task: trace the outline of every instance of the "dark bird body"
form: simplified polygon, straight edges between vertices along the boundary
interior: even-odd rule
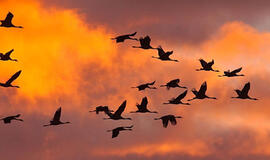
[[[112,132],[112,138],[114,138],[118,136],[121,130],[122,131],[127,130],[132,131],[132,129],[133,125],[130,126],[118,127],[112,130],[108,130],[107,132]]]
[[[147,88],[152,89],[156,89],[156,87],[149,87],[155,84],[155,81],[152,81],[154,82],[142,84],[136,87],[131,87],[134,88],[138,88],[139,91],[144,90]]]
[[[49,122],[51,123],[47,125],[44,125],[44,127],[54,125],[56,125],[67,124],[71,122],[61,122],[60,117],[61,119],[61,108],[62,107],[58,108],[54,115],[53,119]]]
[[[180,79],[175,79],[170,81],[164,85],[159,86],[162,87],[167,87],[168,91],[170,88],[177,88],[175,87],[181,88],[185,88],[185,89],[188,87],[184,87],[179,85],[180,81]]]
[[[154,58],[159,59],[163,61],[173,61],[178,62],[178,60],[169,59],[171,58],[169,56],[173,54],[173,51],[171,51],[165,52],[160,45],[157,49],[158,51],[158,56],[160,57],[156,57],[152,56],[152,58]]]
[[[210,97],[206,95],[207,85],[207,84],[205,81],[201,86],[199,91],[195,90],[197,89],[192,89],[192,91],[195,96],[194,98],[187,100],[190,101],[196,99],[206,99],[204,98],[213,99],[218,99],[214,97]]]
[[[234,91],[236,92],[238,96],[236,97],[231,97],[234,98],[244,99],[259,100],[257,98],[253,98],[249,97],[248,93],[250,89],[250,82],[246,83],[242,90],[238,90],[238,89]]]
[[[232,71],[228,70],[229,71],[224,71],[224,75],[219,75],[219,77],[227,76],[228,77],[245,76],[243,74],[239,74],[238,76],[237,72],[238,73],[242,70],[242,66],[241,68],[236,69]]]
[[[137,48],[148,49],[156,49],[154,48],[150,45],[151,39],[149,36],[147,36],[143,38],[142,37],[139,39],[140,43],[141,46],[133,46],[133,48]]]
[[[165,104],[178,104],[191,105],[188,103],[184,103],[181,101],[187,94],[187,90],[185,91],[178,96],[179,97],[173,98],[171,100],[170,99],[168,103],[162,103]]]
[[[10,123],[11,123],[12,120],[23,121],[22,119],[18,119],[18,117],[19,117],[22,115],[18,114],[14,116],[10,116],[0,119],[1,121],[2,119],[5,124]]]
[[[141,102],[141,104],[136,104],[136,105],[138,109],[137,111],[133,111],[129,113],[159,113],[155,111],[152,111],[148,110],[147,106],[148,104],[148,102],[147,97],[144,97]]]
[[[113,113],[109,112],[110,111],[105,111],[105,113],[111,118],[103,118],[105,119],[121,120],[119,119],[127,120],[131,120],[131,118],[123,118],[121,115],[125,109],[126,107],[126,99],[119,107],[117,111]]]
[[[0,27],[9,27],[7,28],[11,27],[18,28],[24,28],[21,26],[17,26],[13,25],[12,20],[14,16],[11,12],[9,12],[6,17],[5,20],[2,20],[0,21],[1,23]]]
[[[201,64],[202,68],[195,70],[198,71],[202,71],[200,70],[209,71],[220,72],[218,70],[214,70],[212,67],[214,63],[214,60],[212,60],[212,61],[207,63],[207,62],[202,59],[199,59],[199,60]]]
[[[96,112],[96,114],[99,114],[99,112],[107,112],[105,111],[113,112],[113,110],[109,110],[108,106],[97,106],[95,110],[91,111],[88,112]]]
[[[131,34],[121,35],[114,38],[112,38],[112,40],[116,40],[117,43],[123,42],[128,39],[134,40],[138,40],[136,38],[132,38],[132,36],[135,36],[137,32],[135,32]]]
[[[9,80],[4,83],[0,83],[0,86],[5,87],[14,87],[19,88],[19,86],[14,86],[11,84],[14,80],[18,78],[18,77],[21,73],[21,69],[20,71],[16,72]]]
[[[0,53],[0,60],[5,61],[11,60],[12,61],[17,61],[17,59],[12,59],[10,56],[10,54],[15,50],[13,49],[4,54],[2,53]]]
[[[166,116],[163,116],[159,118],[155,118],[154,120],[160,120],[161,118],[163,125],[164,128],[167,128],[169,122],[171,122],[172,125],[176,125],[177,123],[176,119],[179,118],[183,118],[180,116],[168,115],[164,115]]]

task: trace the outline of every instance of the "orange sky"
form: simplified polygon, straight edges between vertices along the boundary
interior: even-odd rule
[[[0,62],[1,81],[5,81],[18,70],[22,70],[22,74],[14,83],[19,85],[21,89],[7,88],[1,88],[0,93],[1,100],[0,117],[21,113],[25,123],[16,122],[9,125],[0,124],[0,154],[3,159],[41,160],[106,159],[185,159],[189,160],[236,159],[269,159],[270,155],[269,139],[270,123],[269,95],[270,73],[269,67],[270,53],[270,32],[260,30],[255,27],[238,20],[227,21],[204,40],[197,43],[171,43],[155,35],[151,35],[153,46],[162,45],[165,50],[174,50],[174,58],[179,59],[180,63],[162,62],[150,57],[156,54],[155,50],[143,50],[131,48],[137,42],[129,41],[122,44],[117,44],[109,38],[119,34],[115,29],[101,23],[93,22],[78,8],[67,8],[56,5],[47,5],[45,1],[24,0],[19,2],[12,0],[0,1],[1,10],[0,15],[2,20],[9,10],[14,14],[14,24],[22,25],[25,29],[0,28],[0,52],[6,52],[13,48],[12,58],[17,58],[19,62]],[[208,87],[207,92],[209,96],[216,96],[219,100],[199,100],[193,101],[191,106],[165,106],[161,104],[185,90],[179,89],[172,89],[168,91],[164,88],[139,92],[131,87],[146,82],[156,81],[156,87],[174,78],[180,78],[182,85],[189,87],[189,91],[186,99],[193,97],[190,91],[193,87],[198,89],[203,81],[207,81]],[[108,105],[115,110],[126,99],[127,107],[124,117],[133,117],[133,122],[119,121],[102,121],[103,115],[88,114],[89,109],[99,105]],[[200,67],[199,58],[210,60],[215,59],[214,67],[220,70],[225,70],[243,67],[242,73],[247,76],[234,78],[218,78],[219,73],[209,72],[198,72],[194,70]],[[149,97],[149,108],[159,111],[158,115],[143,114],[135,115],[127,114],[136,109],[135,104],[145,96]],[[250,97],[258,97],[260,101],[238,100],[229,99],[236,94],[232,90],[242,88],[246,82],[251,82]],[[184,116],[175,127],[162,128],[161,123],[152,119],[166,114],[172,114]],[[58,106],[62,106],[62,121],[72,121],[70,125],[47,128],[41,126],[48,123]],[[105,131],[120,126],[134,124],[134,130],[130,132],[123,132],[115,139],[110,139],[111,135]],[[128,23],[126,27],[145,25],[162,21],[161,19],[145,20],[148,18]],[[145,36],[139,31],[137,36]]]

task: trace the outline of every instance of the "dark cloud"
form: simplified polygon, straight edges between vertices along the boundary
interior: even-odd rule
[[[157,0],[140,1],[136,0],[124,1],[126,0],[116,0],[112,1],[102,0],[90,0],[92,1],[83,0],[73,1],[71,0],[64,1],[44,1],[45,4],[50,5],[55,5],[66,8],[76,8],[91,24],[95,23],[99,25],[103,25],[115,32],[120,33],[126,33],[136,31],[138,31],[140,35],[148,34],[156,38],[172,43],[180,45],[183,43],[193,43],[200,42],[209,38],[220,26],[229,21],[241,21],[261,29],[267,29],[269,26],[266,21],[268,17],[269,13],[270,2],[265,0],[254,1],[250,0],[224,1],[204,0],[200,1],[190,0],[171,0],[167,1]]]

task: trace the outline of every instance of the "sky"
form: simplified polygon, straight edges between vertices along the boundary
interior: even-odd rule
[[[19,62],[5,61],[0,62],[0,82],[5,81],[18,70],[23,70],[20,76],[14,83],[21,88],[0,88],[0,118],[20,113],[25,122],[15,121],[7,125],[0,123],[0,159],[43,160],[83,160],[96,159],[101,160],[136,159],[157,160],[176,160],[180,159],[189,160],[268,160],[270,156],[270,111],[269,107],[270,101],[270,71],[269,67],[270,53],[270,29],[269,12],[270,2],[265,0],[254,1],[250,0],[219,1],[209,0],[171,0],[165,1],[155,0],[116,0],[112,1],[104,0],[53,0],[0,0],[0,19],[4,19],[9,10],[14,14],[13,24],[23,25],[24,29],[10,28],[0,28],[0,52],[4,53],[14,48],[11,58],[16,58]],[[185,91],[184,89],[176,89],[167,90],[158,86],[180,77],[180,84],[188,87],[188,93],[184,101],[192,97],[191,88],[198,89],[205,80],[208,86],[207,95],[218,97],[218,100],[205,99],[192,101],[190,106],[176,105],[161,104]],[[152,39],[152,46],[156,47],[160,45],[166,50],[174,50],[173,59],[178,59],[179,63],[161,61],[150,57],[157,55],[157,50],[146,50],[131,48],[139,42],[128,40],[124,43],[116,43],[110,39],[120,34],[132,33],[137,31],[137,38],[149,35]],[[107,105],[115,111],[124,100],[128,102],[123,117],[132,117],[132,121],[118,120],[102,120],[106,117],[103,113],[98,115],[87,112],[100,105]],[[214,68],[224,71],[243,67],[242,71],[243,77],[223,78],[217,76],[223,73],[194,71],[200,67],[199,58],[209,61],[215,60]],[[230,99],[235,95],[234,89],[241,89],[247,81],[251,83],[250,97],[258,97],[259,101]],[[149,109],[158,111],[158,114],[130,114],[145,95],[149,99]],[[177,125],[163,128],[161,122],[153,119],[169,114],[182,116]],[[48,127],[41,127],[50,121],[54,113],[61,105],[62,109],[62,121],[70,121],[70,124]],[[134,125],[133,131],[123,131],[117,138],[111,139],[111,133],[105,131],[121,126]],[[130,87],[156,80],[157,90],[146,90],[140,92]]]

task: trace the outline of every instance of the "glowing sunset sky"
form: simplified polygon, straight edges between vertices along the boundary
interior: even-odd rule
[[[9,10],[14,14],[13,24],[22,25],[25,29],[7,28],[0,28],[0,52],[4,53],[14,48],[12,57],[18,59],[18,63],[11,61],[0,61],[0,81],[4,82],[15,72],[22,70],[20,77],[14,83],[22,88],[0,88],[0,117],[21,113],[24,122],[16,122],[6,125],[0,122],[0,159],[7,160],[116,160],[121,159],[136,160],[140,159],[159,160],[270,160],[270,64],[270,1],[262,0],[229,0],[225,1],[203,0],[199,1],[191,0],[79,0],[75,1],[69,0],[0,0],[0,19],[4,19]],[[207,93],[218,98],[218,100],[193,100],[190,106],[176,105],[163,105],[167,100],[182,93],[185,89],[171,89],[159,88],[160,85],[177,78],[181,78],[181,85],[188,86],[188,94],[184,101],[192,97],[191,88],[198,89],[203,82],[207,80],[208,88]],[[131,48],[139,42],[128,40],[124,43],[117,44],[110,38],[123,34],[136,32],[138,37],[150,35],[154,47],[161,45],[166,50],[174,50],[172,58],[179,59],[179,63],[161,61],[150,57],[157,54],[157,50],[144,50]],[[126,99],[127,107],[123,117],[131,117],[134,121],[124,121],[102,120],[106,117],[103,113],[98,115],[87,112],[100,105],[106,105],[115,110]],[[215,60],[214,67],[222,71],[242,67],[243,77],[224,78],[217,77],[222,73],[208,72],[198,72],[194,70],[200,67],[199,58],[203,58],[208,61]],[[251,83],[250,97],[258,97],[258,101],[231,99],[235,95],[234,89],[241,89],[247,81]],[[150,109],[158,111],[158,114],[128,114],[136,109],[136,105],[144,96],[148,97]],[[58,106],[62,106],[62,121],[72,121],[70,124],[45,128],[41,125],[48,124]],[[152,120],[166,114],[182,115],[183,119],[178,120],[178,124],[164,129],[160,121]],[[121,132],[118,138],[112,139],[110,133],[105,131],[121,126],[134,124],[133,132]],[[157,89],[139,92],[130,87],[155,80]]]

